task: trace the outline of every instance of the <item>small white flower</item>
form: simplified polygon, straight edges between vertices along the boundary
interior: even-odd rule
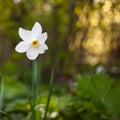
[[[106,70],[105,70],[104,66],[101,65],[96,68],[96,73],[102,73],[100,72],[105,73]]]
[[[37,22],[36,22],[33,27],[31,31],[30,30],[26,30],[20,27],[19,30],[19,35],[23,41],[22,41],[19,43],[18,44],[15,48],[16,51],[20,53],[22,53],[26,52],[26,56],[29,58],[27,59],[34,60],[38,57],[39,54],[43,54],[45,51],[46,50],[48,49],[47,44],[46,46],[45,42],[47,38],[47,33],[45,32],[46,33],[42,33],[42,29],[41,25]]]

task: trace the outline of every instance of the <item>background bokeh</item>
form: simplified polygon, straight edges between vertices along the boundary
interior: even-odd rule
[[[31,29],[35,22],[37,21],[43,26],[43,32],[48,32],[48,38],[46,42],[49,48],[44,55],[39,55],[39,67],[38,72],[41,86],[38,85],[40,92],[38,96],[38,104],[45,104],[47,96],[49,81],[52,67],[54,70],[54,81],[53,94],[50,106],[49,115],[50,119],[63,120],[118,120],[120,117],[120,56],[120,0],[4,0],[0,0],[0,71],[4,79],[5,84],[3,109],[7,112],[16,120],[16,118],[20,120],[28,116],[30,110],[28,97],[30,97],[31,83],[31,76],[32,62],[26,58],[25,54],[20,54],[15,51],[15,47],[21,40],[18,34],[19,27],[22,27],[26,29]],[[56,114],[56,116],[52,118],[52,113]],[[43,112],[37,112],[41,115]]]

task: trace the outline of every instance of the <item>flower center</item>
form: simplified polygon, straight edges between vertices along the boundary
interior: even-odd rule
[[[34,47],[38,47],[39,43],[39,41],[37,40],[33,40],[32,43],[33,48]]]

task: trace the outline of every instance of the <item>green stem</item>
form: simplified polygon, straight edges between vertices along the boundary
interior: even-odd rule
[[[38,91],[39,93],[38,94],[40,97],[41,90],[41,86],[40,85],[42,81],[41,82],[42,78],[42,74],[41,76],[42,70],[42,65],[41,60],[41,56],[39,56],[38,63],[38,67],[39,69],[37,73],[38,75],[38,80],[39,80],[37,84],[39,85],[38,89],[39,87]]]
[[[36,102],[36,96],[37,90],[36,92],[37,88],[37,60],[35,60],[34,62],[33,60],[32,73],[32,120],[36,120],[35,108]]]
[[[51,97],[52,91],[53,79],[53,77],[54,71],[52,70],[50,81],[49,92],[47,101],[45,110],[44,119],[45,120],[46,120],[47,114],[48,109]]]

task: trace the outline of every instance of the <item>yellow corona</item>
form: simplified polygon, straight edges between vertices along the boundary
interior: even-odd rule
[[[33,48],[34,47],[38,47],[39,43],[39,41],[37,40],[33,40],[32,43]]]

